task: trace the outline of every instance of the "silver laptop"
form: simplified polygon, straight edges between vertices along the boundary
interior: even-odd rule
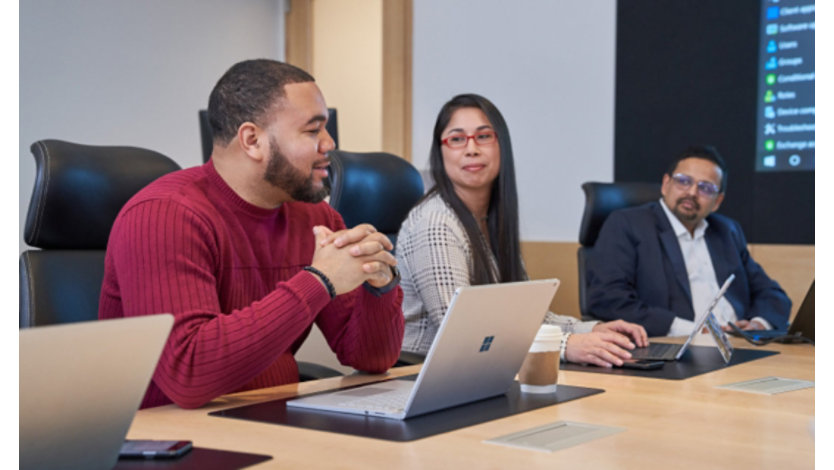
[[[719,324],[717,319],[711,311],[707,316],[705,323],[705,327],[711,335],[725,363],[730,363],[734,349],[727,335]]]
[[[559,285],[559,279],[462,287],[457,288],[419,374],[415,380],[402,379],[385,381],[350,389],[302,397],[287,402],[288,408],[302,408],[403,419],[503,394],[508,391],[542,322]]]
[[[19,459],[21,469],[110,469],[116,464],[119,452],[135,413],[139,407],[173,323],[173,315],[157,315],[29,328],[19,330]]]
[[[686,351],[693,340],[700,332],[704,326],[718,302],[724,295],[735,277],[732,273],[726,280],[706,309],[699,317],[695,327],[690,334],[684,344],[654,343],[650,343],[648,347],[640,348],[636,348],[630,351],[633,359],[642,360],[656,360],[675,361],[680,359]],[[729,342],[719,326],[718,330],[723,337],[724,343],[729,345]],[[729,359],[722,350],[722,355],[728,363]],[[714,335],[718,334],[710,328],[711,333]],[[716,337],[716,344],[720,341]]]

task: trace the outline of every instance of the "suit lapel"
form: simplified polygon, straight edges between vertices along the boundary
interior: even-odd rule
[[[656,203],[653,208],[659,238],[664,251],[666,255],[673,267],[676,280],[684,291],[691,304],[692,298],[691,291],[685,264],[677,238],[660,204]]]
[[[734,260],[732,253],[728,252],[729,248],[726,240],[722,236],[722,232],[717,228],[719,224],[708,218],[709,225],[705,234],[705,240],[715,273],[718,285],[722,285],[733,271],[733,265],[731,260]],[[736,279],[726,292],[724,298],[730,303],[738,318],[743,318],[746,310],[742,292],[738,287],[740,280]]]
[[[722,255],[721,251],[723,246],[721,238],[717,230],[711,221],[707,220],[710,224],[705,233],[705,240],[719,287],[731,273],[730,266],[724,261],[728,258]]]

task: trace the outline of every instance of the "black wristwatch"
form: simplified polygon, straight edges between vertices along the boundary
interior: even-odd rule
[[[401,278],[399,271],[395,266],[390,266],[393,278],[389,283],[381,287],[375,287],[368,283],[367,281],[362,284],[367,290],[373,294],[378,297],[392,290],[399,285]]]

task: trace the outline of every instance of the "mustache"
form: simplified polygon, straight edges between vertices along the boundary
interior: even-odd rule
[[[685,201],[691,201],[694,206],[696,210],[700,210],[700,205],[697,199],[697,198],[690,196],[685,196],[680,198],[676,201],[676,205],[679,205]]]

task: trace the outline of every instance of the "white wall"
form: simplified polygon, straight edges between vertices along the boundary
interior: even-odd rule
[[[511,132],[519,190],[522,239],[528,241],[576,241],[584,202],[580,185],[588,180],[613,181],[613,172],[616,0],[515,0],[414,0],[413,72],[413,161],[419,170],[427,167],[433,125],[441,105],[457,93],[472,92],[484,95],[496,104],[506,119]]]
[[[20,100],[19,157],[20,251],[24,250],[22,231],[34,181],[35,167],[29,148],[34,141],[51,138],[96,145],[129,145],[149,148],[167,155],[184,167],[202,163],[197,111],[207,106],[208,96],[217,79],[234,63],[243,59],[263,57],[280,59],[284,57],[283,0],[141,0],[31,0],[20,2]]]

